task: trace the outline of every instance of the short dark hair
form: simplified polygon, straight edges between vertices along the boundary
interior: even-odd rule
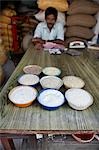
[[[55,19],[57,19],[58,12],[57,9],[56,9],[52,7],[48,7],[45,12],[45,20],[49,14],[50,16],[51,14],[55,16]]]

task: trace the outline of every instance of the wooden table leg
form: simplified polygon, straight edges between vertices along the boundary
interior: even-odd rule
[[[1,140],[1,142],[4,148],[4,150],[15,150],[15,148],[14,143],[12,138],[0,138]]]
[[[32,135],[34,136],[29,137],[29,140],[31,145],[34,150],[35,150],[39,149],[37,147],[37,142],[36,135]]]
[[[48,136],[49,135],[45,134],[43,136],[42,149],[44,150],[48,150]]]

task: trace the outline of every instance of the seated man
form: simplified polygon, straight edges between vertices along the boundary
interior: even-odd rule
[[[43,48],[43,44],[45,44],[47,42],[53,42],[57,44],[61,44],[64,45],[64,29],[62,24],[58,22],[57,23],[57,18],[58,12],[55,8],[51,7],[50,7],[46,9],[45,14],[45,22],[43,22],[39,23],[35,31],[34,36],[32,40],[32,41],[34,44],[36,49],[41,49]]]

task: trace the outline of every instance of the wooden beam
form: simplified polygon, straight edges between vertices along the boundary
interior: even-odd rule
[[[15,150],[15,148],[14,143],[12,138],[1,138],[1,142],[3,146],[4,150]]]

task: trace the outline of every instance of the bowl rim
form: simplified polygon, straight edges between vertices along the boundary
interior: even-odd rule
[[[83,88],[85,86],[85,82],[84,81],[81,77],[73,75],[69,75],[65,76],[62,78],[63,82],[64,85],[68,88]],[[65,78],[69,78],[70,76],[70,78],[75,77],[73,78],[78,79],[82,82],[82,86],[76,87],[68,86],[65,81]]]
[[[81,111],[86,109],[93,104],[94,100],[93,97],[87,90],[79,88],[71,88],[65,91],[65,98],[67,101],[70,107],[76,110]],[[70,91],[72,93],[71,89],[72,90],[78,90],[82,92],[84,92],[89,95],[89,96],[91,100],[90,105],[89,106],[85,105],[84,106],[80,106],[80,109],[79,106],[76,106],[75,108],[75,104],[74,104],[68,99],[66,94]]]
[[[59,76],[61,73],[61,69],[57,67],[53,66],[49,66],[42,69],[43,74],[47,75],[48,76]],[[56,69],[60,72],[59,73],[52,75],[45,73],[46,68],[47,69],[51,69],[50,68]]]
[[[18,80],[17,80],[20,85],[30,86],[34,86],[39,83],[40,79],[37,75],[33,74],[32,74],[26,73],[28,74],[24,74],[20,76],[19,76]],[[20,81],[23,76],[29,76],[27,75],[34,76],[36,77],[38,81],[34,84],[25,84],[20,82]]]
[[[95,133],[94,132],[92,133],[76,133],[72,134],[72,137],[79,142],[86,143],[91,142],[95,137]],[[91,138],[87,139],[89,140],[83,139],[82,140],[79,136],[78,138],[78,135],[83,135],[81,134],[85,135],[83,134],[87,135],[91,135]]]
[[[31,65],[27,65],[23,67],[23,72],[27,74],[31,74],[33,73],[29,73],[25,71],[25,69],[31,67],[35,67],[39,68],[39,73],[37,74],[32,74],[35,75],[39,75],[42,71],[42,67],[38,65],[34,64],[29,64]]]
[[[39,104],[45,107],[51,108],[54,109],[52,108],[57,108],[63,105],[65,101],[65,99],[64,94],[60,91],[56,90],[58,89],[52,89],[49,88],[41,90],[37,97],[37,102],[38,100]],[[63,97],[63,103],[57,106],[47,106],[41,103],[39,100],[40,95],[44,92],[48,90],[54,90],[60,93]]]
[[[40,79],[40,83],[43,88],[55,89],[59,89],[63,84],[63,80],[60,78],[56,76],[44,76]],[[49,78],[53,78],[59,81],[60,82],[60,86],[59,84],[58,88],[53,87],[53,88],[48,87],[44,86],[43,81]]]
[[[27,104],[33,102],[36,98],[38,94],[37,90],[34,88],[30,86],[26,86],[22,85],[24,86],[17,86],[15,87],[11,90],[10,91],[8,95],[9,100],[13,103],[16,104],[20,105]],[[10,98],[12,97],[10,97],[13,92],[19,88],[25,88],[26,87],[30,88],[35,91],[35,97],[31,100],[26,103],[17,103],[13,101],[14,100]]]

